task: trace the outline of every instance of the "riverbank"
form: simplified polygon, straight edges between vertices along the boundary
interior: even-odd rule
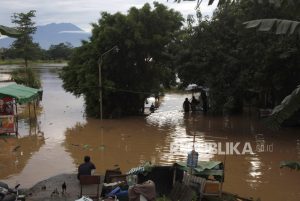
[[[39,200],[48,201],[74,201],[80,198],[80,185],[78,180],[76,174],[60,174],[55,176],[54,176],[40,182],[39,182],[32,187],[26,191],[27,196],[26,199],[28,201],[41,201]],[[232,193],[223,192],[222,198],[214,197],[204,197],[204,200],[209,201],[221,201],[225,200],[244,201],[250,201],[254,198],[244,198]],[[85,186],[83,190],[84,194],[95,194],[97,187],[97,185],[89,185]],[[65,193],[62,193],[62,184],[65,183],[67,188]],[[169,200],[164,196],[163,200],[165,201]],[[102,185],[100,185],[100,193],[102,188]]]
[[[29,201],[54,201],[52,200],[59,201],[74,201],[78,199],[80,194],[80,185],[76,174],[60,174],[55,176],[54,176],[40,182],[39,182],[32,187],[27,190],[27,196],[26,200]],[[98,186],[94,185],[84,186],[84,193],[91,194],[95,193]],[[66,185],[66,192],[62,194],[62,184],[65,183]],[[99,187],[102,188],[102,186]]]

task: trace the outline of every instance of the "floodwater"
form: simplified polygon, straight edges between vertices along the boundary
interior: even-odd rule
[[[131,117],[113,120],[102,120],[86,118],[84,114],[84,105],[83,98],[77,98],[63,90],[62,83],[53,67],[37,69],[42,79],[44,93],[40,111],[38,115],[38,125],[33,128],[29,126],[29,122],[24,119],[20,121],[20,138],[0,138],[0,179],[12,185],[19,183],[24,187],[30,187],[39,181],[60,173],[75,173],[84,156],[90,155],[97,168],[96,174],[104,174],[105,170],[117,166],[124,172],[145,162],[150,161],[156,164],[166,165],[178,161],[186,161],[187,154],[194,146],[199,155],[199,160],[220,160],[225,162],[225,181],[223,189],[241,196],[259,198],[263,201],[300,201],[300,172],[279,168],[281,160],[300,160],[300,128],[288,128],[277,131],[272,131],[265,128],[255,116],[212,117],[199,114],[184,115],[180,109],[184,98],[192,95],[168,93],[162,98],[160,108],[150,115],[142,117]],[[238,148],[233,151],[228,149],[225,157],[226,148],[231,148],[233,144]],[[217,144],[217,150],[209,149],[208,145],[213,145]]]

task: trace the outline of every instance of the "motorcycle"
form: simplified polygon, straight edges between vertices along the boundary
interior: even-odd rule
[[[14,189],[9,188],[9,187],[6,183],[0,182],[0,201],[25,201],[25,196],[24,194],[20,194],[20,189],[19,191],[20,184],[16,185]]]

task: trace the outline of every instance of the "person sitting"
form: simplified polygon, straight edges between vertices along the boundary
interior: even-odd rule
[[[184,112],[189,112],[190,110],[190,103],[187,97],[183,103],[183,106]]]
[[[90,158],[89,156],[85,156],[84,159],[84,163],[83,163],[78,167],[78,171],[77,178],[80,179],[80,176],[83,175],[90,175],[92,174],[92,170],[95,170],[96,169],[95,165],[91,162],[90,163]]]

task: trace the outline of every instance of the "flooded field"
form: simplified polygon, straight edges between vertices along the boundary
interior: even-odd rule
[[[82,162],[84,155],[90,155],[97,168],[97,173],[102,174],[107,169],[118,165],[124,172],[147,161],[162,165],[180,161],[186,161],[187,153],[194,147],[199,153],[199,160],[218,160],[225,161],[225,177],[224,190],[244,196],[259,198],[263,201],[300,201],[300,172],[279,168],[281,160],[300,160],[300,128],[286,128],[279,131],[272,131],[265,128],[255,116],[212,117],[199,114],[184,115],[181,109],[183,100],[191,94],[166,94],[162,99],[160,108],[150,115],[145,117],[131,117],[113,120],[102,120],[86,118],[84,112],[84,102],[82,97],[77,98],[63,90],[62,83],[53,67],[37,69],[41,76],[44,91],[40,114],[38,116],[38,128],[30,129],[29,122],[25,119],[20,121],[20,138],[0,138],[0,179],[12,185],[19,183],[24,187],[29,187],[41,180],[57,174],[76,172],[78,165]],[[226,146],[230,148],[230,143],[240,143],[237,149],[239,153],[235,152],[225,155],[221,153],[226,151]],[[219,149],[216,154],[213,150],[207,150],[207,143],[216,143]],[[242,153],[245,145],[250,145],[253,153]],[[195,144],[193,141],[195,135]]]

